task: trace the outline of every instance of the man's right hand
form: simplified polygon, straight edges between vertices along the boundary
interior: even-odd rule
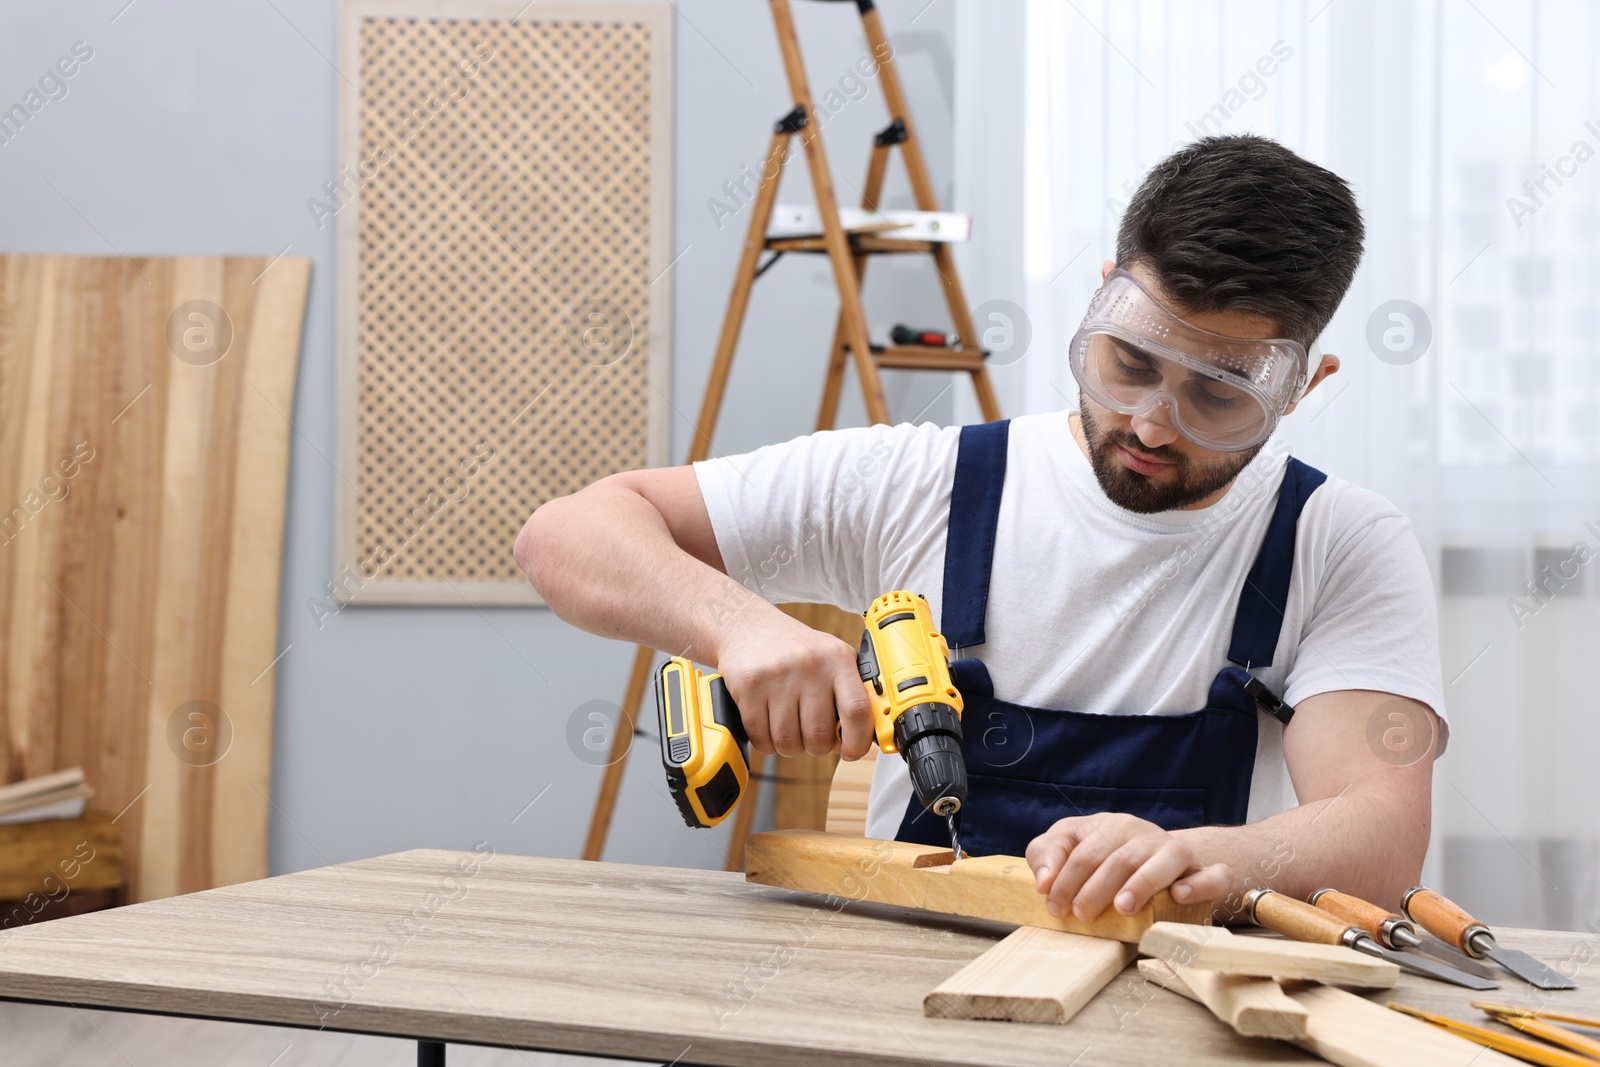
[[[792,756],[839,751],[844,760],[860,759],[873,742],[869,702],[856,665],[856,649],[835,636],[812,628],[775,609],[760,612],[758,620],[742,619],[737,633],[719,647],[716,666],[740,712],[752,746],[758,752]],[[842,740],[836,732],[836,723],[842,723]]]

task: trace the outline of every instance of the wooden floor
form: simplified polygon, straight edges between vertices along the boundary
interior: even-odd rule
[[[416,1043],[405,1040],[234,1023],[216,1022],[95,1010],[0,1002],[0,1063],[13,1067],[102,1067],[107,1064],[136,1067],[404,1067],[416,1064]],[[447,1053],[448,1067],[551,1067],[580,1064],[601,1067],[634,1062],[450,1044]]]

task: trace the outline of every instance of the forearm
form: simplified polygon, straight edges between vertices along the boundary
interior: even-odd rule
[[[562,619],[589,632],[685,655],[700,662],[715,664],[721,639],[735,618],[776,609],[727,575],[678,547],[664,518],[649,501],[627,487],[598,483],[573,496],[548,501],[532,515],[518,537],[514,552],[519,565],[552,610]]]
[[[1303,900],[1318,888],[1330,886],[1396,911],[1404,890],[1419,881],[1430,828],[1428,807],[1397,803],[1398,798],[1380,792],[1362,793],[1351,790],[1338,796],[1305,804],[1255,823],[1236,827],[1201,827],[1176,831],[1202,864],[1226,863],[1234,876],[1228,894],[1217,904],[1218,921],[1239,921],[1242,898],[1249,889],[1263,885]]]

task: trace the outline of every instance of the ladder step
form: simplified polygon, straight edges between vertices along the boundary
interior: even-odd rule
[[[962,213],[910,210],[892,210],[882,211],[838,205],[837,217],[847,233],[885,233],[898,238],[950,242],[964,242],[970,239],[971,217]],[[824,232],[822,213],[816,204],[780,204],[776,205],[769,220],[767,235],[776,238],[813,236]]]
[[[968,349],[928,346],[892,346],[874,350],[874,356],[879,367],[901,369],[956,370],[975,370],[984,368],[984,354]]]
[[[870,234],[852,235],[849,242],[852,251],[857,253],[876,254],[933,253],[937,242],[887,237]],[[812,237],[767,238],[765,248],[775,251],[811,253],[827,253],[826,241],[821,235]]]

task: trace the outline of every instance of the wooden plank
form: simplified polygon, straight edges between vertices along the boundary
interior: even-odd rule
[[[86,785],[81,766],[67,769],[0,787],[0,817],[83,797],[92,796],[92,790]]]
[[[1282,1040],[1305,1040],[1307,1010],[1288,997],[1274,979],[1228,974],[1191,967],[1175,966],[1154,958],[1138,960],[1138,971],[1150,981],[1204,1004],[1220,1020],[1226,1023],[1242,1036],[1275,1038]]]
[[[816,893],[1136,942],[1153,922],[1206,923],[1210,918],[1210,905],[1179,905],[1163,890],[1143,909],[1130,917],[1108,911],[1087,924],[1069,913],[1059,918],[1049,914],[1025,859],[1006,856],[969,857],[957,861],[949,850],[897,841],[883,841],[796,830],[753,834],[746,843],[746,878],[753,882]]]
[[[1237,937],[1223,927],[1201,927],[1177,923],[1156,923],[1145,932],[1139,942],[1140,954],[1157,957],[1168,963],[1230,973],[1284,979],[1298,979],[1365,988],[1392,988],[1400,973],[1397,964],[1370,957],[1345,947],[1289,941],[1270,937]]]
[[[837,755],[825,754],[778,758],[773,765],[776,779],[774,790],[774,829],[824,829],[827,817],[830,789],[839,759]]]
[[[146,707],[146,747],[153,757],[146,766],[151,787],[136,814],[141,827],[141,861],[137,899],[167,896],[201,887],[183,877],[188,810],[186,765],[170,751],[169,732],[174,714],[179,715],[179,739],[193,729],[207,729],[203,721],[188,722],[190,712],[178,710],[196,699],[215,703],[218,694],[204,689],[201,640],[209,620],[203,610],[210,545],[223,539],[209,525],[204,475],[207,459],[205,429],[218,392],[217,366],[175,360],[168,386],[161,466],[146,470],[143,492],[159,490],[162,501],[161,542],[157,566],[160,577],[149,619],[154,647]],[[170,302],[175,306],[193,299],[222,305],[222,264],[213,260],[183,260],[173,267]]]
[[[7,443],[6,457],[16,462],[13,494],[0,500],[5,509],[6,551],[0,565],[13,572],[6,639],[0,644],[6,655],[10,777],[30,777],[58,767],[57,736],[47,710],[59,699],[58,677],[52,667],[50,649],[61,642],[61,612],[53,610],[55,594],[39,576],[56,573],[56,538],[39,536],[51,517],[49,495],[41,480],[56,458],[49,455],[52,397],[71,390],[58,386],[59,361],[55,359],[59,278],[58,260],[38,261],[33,276],[17,286],[26,289],[31,312],[11,341],[0,380],[23,406],[12,413],[20,434]],[[17,321],[10,306],[3,320]]]
[[[840,760],[835,770],[829,794],[824,829],[829,833],[847,836],[865,837],[866,833],[868,806],[872,780],[880,750],[874,744],[862,759],[850,762]]]
[[[265,669],[275,658],[290,413],[310,264],[302,257],[123,258],[0,256],[0,528],[18,503],[0,567],[0,783],[79,764],[103,809],[120,814],[124,866],[135,900],[265,875],[273,679]],[[215,709],[208,727],[220,741],[224,714],[233,740],[210,760],[181,744],[194,701]],[[200,352],[183,342],[190,329],[228,344]]]
[[[1310,985],[1300,988],[1288,988],[1285,993],[1308,1010],[1307,1038],[1303,1046],[1330,1062],[1346,1067],[1518,1067],[1521,1061],[1473,1043],[1344,990],[1322,985]]]
[[[1430,1025],[1405,1016],[1345,990],[1319,984],[1298,984],[1282,990],[1285,997],[1305,1010],[1303,1033],[1290,1042],[1341,1067],[1517,1067],[1519,1061],[1451,1035]],[[1140,959],[1137,969],[1152,983],[1200,1003],[1205,1003],[1186,981],[1201,972],[1194,968],[1183,969],[1183,974],[1160,960]]]
[[[123,879],[121,834],[108,812],[88,812],[81,818],[0,825],[0,900],[23,900],[33,893],[52,898],[83,890],[118,888]]]
[[[1137,959],[1137,969],[1141,975],[1153,984],[1177,993],[1200,1004],[1200,998],[1177,973],[1174,967],[1162,960],[1150,957]]]
[[[1215,1015],[1243,1036],[1289,1040],[1304,1039],[1306,1032],[1307,1009],[1285,995],[1275,979],[1224,973],[1179,965],[1172,968],[1178,976]]]
[[[287,492],[296,361],[283,355],[298,351],[310,271],[308,258],[282,259],[253,281],[240,277],[233,281],[256,290],[247,341],[248,380],[239,391],[237,453],[227,472],[234,482],[253,491],[233,494],[231,514],[227,518],[230,547],[224,581],[226,642],[215,650],[218,703],[229,715],[232,747],[226,757],[201,772],[211,774],[213,811],[230,814],[210,820],[207,869],[195,872],[204,887],[265,877],[270,814],[272,727],[276,673],[272,668],[280,654],[277,612],[260,610],[263,604],[275,603],[280,595],[285,503]]]
[[[1117,940],[1022,926],[928,993],[924,1000],[924,1014],[932,1018],[998,1020],[1019,1022],[1065,1024],[1137,956],[1133,946]]]

